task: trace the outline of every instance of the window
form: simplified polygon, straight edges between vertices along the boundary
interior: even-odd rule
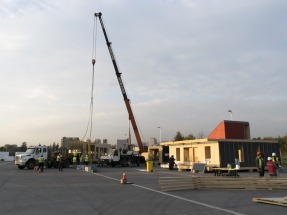
[[[211,159],[211,150],[210,146],[205,146],[205,159]]]

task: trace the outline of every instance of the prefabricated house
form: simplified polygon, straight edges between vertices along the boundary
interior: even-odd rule
[[[255,168],[256,164],[255,163],[257,152],[261,152],[265,155],[265,159],[274,152],[275,152],[280,159],[279,145],[277,141],[271,140],[250,140],[250,130],[248,122],[236,121],[230,121],[224,120],[209,134],[208,138],[204,139],[187,140],[181,141],[166,142],[159,144],[163,147],[168,147],[169,149],[168,156],[174,155],[176,164],[183,169],[192,169],[193,163],[205,163],[208,171],[215,167],[227,167],[227,164],[231,164],[233,167],[240,162],[240,167],[246,167]]]

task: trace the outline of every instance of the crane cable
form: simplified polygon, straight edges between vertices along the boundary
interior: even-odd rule
[[[93,67],[92,72],[92,82],[91,93],[90,110],[89,117],[86,130],[84,135],[81,141],[83,141],[86,136],[88,132],[90,126],[90,131],[89,138],[91,142],[92,131],[92,127],[93,109],[93,101],[94,83],[94,67],[96,60],[96,47],[97,29],[97,18],[94,18],[93,35],[93,39],[92,56],[92,63]]]

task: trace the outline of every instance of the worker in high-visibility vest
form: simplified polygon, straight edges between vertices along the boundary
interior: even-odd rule
[[[89,158],[87,154],[85,157],[85,163],[87,166],[89,162]]]
[[[80,164],[83,164],[83,156],[81,156],[80,159]]]
[[[261,152],[257,152],[256,163],[257,170],[259,174],[259,177],[264,177],[264,173],[265,165],[264,158],[262,157],[264,157],[262,153]]]
[[[60,157],[60,153],[59,153],[56,158],[57,168],[59,165]]]
[[[73,158],[73,164],[76,165],[77,161],[77,157],[75,155]]]
[[[273,152],[272,155],[272,160],[275,164],[277,167],[278,168],[282,167],[281,166],[280,161],[278,157],[277,155],[276,157],[276,153]]]
[[[42,154],[40,158],[39,156],[39,168],[41,172],[43,172],[44,164],[45,159],[44,158]]]

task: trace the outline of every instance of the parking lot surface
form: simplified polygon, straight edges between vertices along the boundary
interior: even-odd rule
[[[198,215],[209,214],[219,215],[236,214],[250,214],[254,215],[271,214],[282,215],[287,213],[287,207],[252,202],[252,198],[275,197],[282,197],[287,196],[286,191],[259,190],[191,190],[168,192],[160,192],[159,178],[164,177],[174,177],[183,176],[190,177],[191,173],[187,172],[170,171],[166,169],[155,167],[153,172],[146,172],[145,166],[139,167],[99,167],[97,173],[92,173],[70,168],[64,169],[63,173],[55,169],[44,169],[44,173],[37,173],[31,170],[20,170],[15,166],[13,162],[0,162],[0,215],[16,215],[51,214],[60,215],[67,214],[124,215],[128,214],[133,215],[177,215],[194,214]],[[129,183],[124,185],[120,183],[123,173],[125,173]],[[252,174],[257,178],[257,173],[245,173]]]

